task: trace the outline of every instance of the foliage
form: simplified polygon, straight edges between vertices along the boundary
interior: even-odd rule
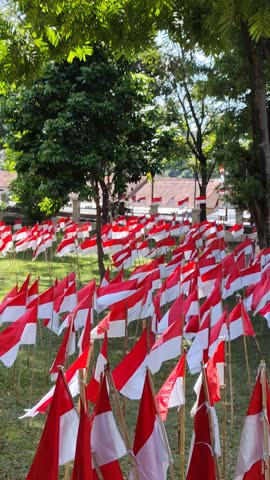
[[[50,200],[50,213],[66,202],[68,193],[72,191],[80,194],[81,198],[96,198],[99,193],[96,187],[97,183],[104,181],[112,196],[123,196],[128,182],[137,182],[148,170],[158,171],[173,138],[162,126],[162,109],[144,108],[152,99],[151,82],[146,75],[139,73],[124,59],[114,60],[106,50],[97,47],[92,57],[83,62],[76,60],[71,64],[65,63],[58,65],[51,63],[46,69],[44,75],[29,88],[25,87],[11,92],[7,98],[2,101],[2,118],[5,123],[5,144],[16,153],[16,169],[19,177],[14,183],[14,188],[22,203],[30,199],[34,209],[39,209],[40,202],[46,197]]]

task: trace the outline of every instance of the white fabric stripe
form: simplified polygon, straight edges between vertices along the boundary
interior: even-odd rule
[[[113,415],[111,411],[109,411],[96,415],[94,418],[91,434],[91,445],[94,452],[97,463],[100,466],[114,461],[118,459],[127,454],[127,451],[121,436],[115,422]]]

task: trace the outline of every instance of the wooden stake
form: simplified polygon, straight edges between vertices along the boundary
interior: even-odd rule
[[[228,349],[226,353],[226,365],[228,365],[228,370],[227,368],[229,378],[230,398],[230,409],[231,425],[231,429],[233,429],[234,425],[234,410],[233,391],[232,370],[232,358],[231,349],[230,328],[230,324],[227,318],[227,323],[228,335],[229,339],[228,340]]]
[[[130,462],[132,467],[135,479],[138,480],[140,479],[136,460],[132,452],[131,444],[128,435],[127,429],[122,412],[120,404],[119,399],[113,379],[109,366],[107,364],[107,368],[105,370],[105,374],[109,384],[110,391],[112,394],[112,396],[116,410],[119,423],[119,427],[128,453]]]
[[[160,416],[159,409],[157,404],[155,391],[154,387],[150,370],[147,367],[147,373],[152,393],[155,405],[156,411],[156,413],[159,419],[163,440],[166,450],[167,448],[167,452],[169,459],[169,468],[170,476],[172,480],[176,480],[173,464],[173,461],[169,444],[167,436],[163,422]]]
[[[247,344],[246,336],[243,332],[243,340],[245,356],[246,366],[247,371],[247,375],[249,391],[250,397],[251,395],[252,388],[251,385],[251,379],[249,363],[248,357]]]

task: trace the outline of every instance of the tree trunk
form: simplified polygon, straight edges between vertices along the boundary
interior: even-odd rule
[[[96,181],[95,187],[96,193],[95,197],[96,211],[96,231],[97,243],[98,265],[100,278],[100,282],[102,280],[105,274],[105,269],[103,259],[104,256],[102,244],[101,228],[102,226],[102,212],[100,204],[100,200],[99,193],[98,184]]]
[[[109,187],[103,179],[101,182],[100,180],[100,184],[102,191],[102,224],[105,225],[105,224],[110,222],[109,214],[110,212],[109,192]]]
[[[246,48],[248,61],[251,92],[249,96],[251,115],[253,136],[254,154],[256,162],[255,168],[256,174],[260,177],[265,193],[265,198],[254,202],[254,204],[251,208],[253,217],[256,225],[259,244],[262,249],[270,246],[270,154],[269,131],[267,108],[266,86],[263,54],[261,46],[254,43],[249,36],[247,25],[242,26],[243,36]],[[250,175],[254,174],[254,168],[251,167]]]
[[[200,164],[201,176],[201,183],[199,183],[200,192],[200,196],[205,196],[206,198],[207,186],[207,177],[208,179],[207,165],[206,158],[200,158],[199,160]],[[206,203],[200,205],[200,221],[204,221],[207,220],[206,207]]]

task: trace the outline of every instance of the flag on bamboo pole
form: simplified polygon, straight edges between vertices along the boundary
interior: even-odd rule
[[[75,353],[75,336],[74,321],[71,321],[66,331],[57,353],[54,361],[50,370],[51,378],[53,380],[55,380],[60,366],[64,367],[68,357]]]
[[[104,375],[101,383],[100,390],[97,402],[92,421],[91,438],[91,448],[94,455],[95,462],[98,466],[103,476],[104,480],[123,480],[123,477],[118,460],[127,454],[127,450],[117,427],[112,411],[108,394],[106,376]],[[95,474],[93,478],[97,478]]]
[[[77,244],[77,239],[74,237],[70,237],[72,238],[64,238],[58,246],[56,251],[56,255],[59,257],[61,257],[71,253],[75,253],[76,252]]]
[[[93,480],[92,468],[91,449],[90,441],[91,429],[91,424],[90,419],[88,413],[85,409],[86,408],[81,401],[80,415],[80,419],[78,432],[76,446],[75,457],[73,471],[71,476],[71,480]]]
[[[160,369],[163,362],[177,357],[181,355],[182,335],[182,319],[180,315],[178,319],[166,329],[163,334],[159,337],[151,348],[149,352],[147,364],[152,374],[157,373]]]
[[[124,300],[123,302],[118,302],[116,309],[114,305],[111,306],[110,311],[94,328],[91,332],[91,336],[92,340],[100,339],[104,337],[106,331],[108,338],[113,338],[124,337],[126,332],[127,314],[127,307]]]
[[[27,303],[27,308],[30,303],[37,298],[38,298],[39,292],[39,278],[36,280],[35,280],[33,284],[29,287],[28,291],[26,305]]]
[[[59,466],[73,460],[75,456],[76,443],[79,421],[78,415],[64,381],[62,373],[59,373],[51,405],[43,432],[32,464],[26,480],[56,480],[58,477],[58,472]]]
[[[171,456],[168,448],[168,444],[164,438],[165,431],[163,429],[162,421],[157,413],[156,406],[148,374],[145,378],[143,390],[139,410],[136,428],[133,448],[133,452],[135,456],[140,479],[154,480],[158,479],[163,480],[167,479],[167,472],[170,462]],[[130,471],[129,480],[133,480],[137,477]]]
[[[89,307],[88,312],[85,324],[77,344],[79,348],[80,353],[81,353],[89,346],[91,339],[91,328],[93,321],[93,308]]]
[[[27,312],[17,320],[10,325],[4,330],[1,331],[0,336],[0,359],[6,367],[11,367],[16,360],[20,345],[28,345],[36,343],[36,332],[37,310],[37,304],[36,306],[26,311]]]
[[[17,295],[12,297],[1,303],[0,308],[0,324],[7,322],[14,322],[20,318],[24,314],[26,309],[27,291],[22,291],[22,292],[17,294]]]
[[[186,476],[186,480],[197,480],[200,478],[210,480],[216,480],[216,457],[220,455],[220,444],[219,439],[218,424],[215,409],[212,403],[207,398],[207,393],[206,389],[208,388],[207,379],[207,374],[205,377],[206,381],[202,381],[199,391],[194,422],[194,427]]]
[[[166,329],[176,321],[180,319],[184,314],[183,305],[184,307],[184,298],[182,294],[179,295],[179,296],[173,303],[159,322],[157,326],[158,334],[159,334],[163,333]]]
[[[247,412],[241,436],[240,447],[237,463],[234,476],[234,480],[265,480],[265,478],[269,478],[269,442],[270,394],[270,390],[264,362],[262,362]],[[268,470],[268,477],[264,474],[266,469]]]
[[[188,207],[189,203],[189,197],[186,197],[182,200],[180,200],[177,202],[178,206],[179,207],[183,209],[184,208]]]
[[[103,310],[114,303],[124,299],[135,293],[137,286],[137,279],[133,280],[130,280],[113,284],[110,284],[104,287],[100,287],[97,292],[97,307],[99,312]]]
[[[105,333],[102,346],[99,354],[97,359],[95,369],[86,389],[86,395],[87,399],[91,401],[92,403],[96,404],[98,398],[100,386],[100,378],[104,371],[105,367],[108,363],[108,343],[107,336]]]
[[[243,235],[244,231],[243,224],[241,223],[237,224],[236,224],[228,229],[228,230],[232,235],[235,239],[236,238],[240,236]]]
[[[206,196],[200,196],[196,197],[196,203],[197,205],[206,204]]]
[[[233,340],[243,335],[250,336],[255,336],[255,332],[250,319],[241,299],[238,303],[230,313],[228,319],[228,324],[230,340]]]
[[[153,344],[153,335],[149,333],[149,341],[147,337],[148,335],[147,329],[145,328],[140,338],[129,352],[120,363],[112,372],[112,376],[117,390],[123,395],[131,399],[140,399],[142,394],[143,387],[146,373],[147,361],[148,341],[150,348]]]
[[[164,422],[167,417],[168,409],[185,404],[185,394],[183,385],[185,373],[186,359],[186,353],[184,353],[179,361],[173,370],[160,389],[156,397],[161,418]]]

